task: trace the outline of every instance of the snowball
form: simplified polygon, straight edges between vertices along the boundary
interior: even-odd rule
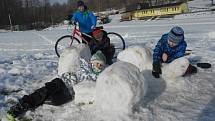
[[[163,64],[162,67],[163,65],[162,70],[162,76],[165,77],[170,78],[174,78],[182,76],[186,71],[189,65],[189,62],[187,58],[183,57],[179,58],[175,60],[168,64]]]
[[[41,53],[38,53],[34,55],[35,59],[37,59],[38,60],[43,58],[45,56]]]
[[[58,75],[61,75],[66,72],[74,72],[79,68],[80,62],[80,58],[82,58],[86,60],[89,60],[91,55],[89,47],[85,45],[81,44],[79,45],[76,46],[78,47],[74,47],[66,48],[62,54],[61,55],[59,59],[58,68]]]
[[[14,67],[13,69],[12,67],[12,69],[8,71],[8,73],[14,76],[19,75],[21,75],[21,70],[19,70],[19,69]]]
[[[117,57],[118,60],[126,62],[133,64],[139,68],[141,70],[139,71],[145,70],[152,69],[152,56],[149,48],[145,48],[140,46],[134,46],[130,47],[119,53]]]
[[[119,61],[106,68],[98,77],[96,84],[96,93],[95,102],[98,112],[102,112],[105,113],[100,115],[103,115],[105,114],[109,115],[115,119],[118,119],[115,117],[121,117],[128,116],[136,107],[140,107],[141,106],[137,106],[143,101],[143,98],[146,92],[147,86],[147,84],[143,76],[140,72],[138,68],[132,64],[125,62]]]
[[[75,92],[75,98],[74,100],[75,104],[83,103],[88,104],[94,102],[95,96],[95,92],[96,82],[90,81],[84,81],[82,82],[81,82],[74,86],[73,88]]]

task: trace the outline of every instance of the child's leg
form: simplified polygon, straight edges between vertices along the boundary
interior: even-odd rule
[[[46,83],[44,87],[38,89],[33,93],[32,94],[23,96],[16,105],[12,106],[8,112],[10,114],[16,117],[26,112],[27,110],[36,108],[44,103],[47,98],[52,97],[53,97],[61,91],[66,91],[62,94],[64,94],[69,90],[65,90],[67,89],[65,85],[61,79],[57,78],[55,78],[50,82]],[[69,100],[70,99],[72,99],[72,97],[74,97],[68,94],[70,92],[67,92],[67,95],[65,96],[70,96]],[[60,97],[59,100],[62,100]]]
[[[66,87],[65,83],[60,79],[56,79],[58,80],[55,80],[51,82],[49,82],[45,84],[48,89],[51,90],[55,90],[51,88],[55,88],[59,89],[57,90],[56,91],[52,93],[50,91],[51,95],[48,98],[49,102],[50,100],[52,105],[57,105],[55,106],[63,104],[74,99],[75,93],[73,89],[74,88],[70,88],[70,90]]]

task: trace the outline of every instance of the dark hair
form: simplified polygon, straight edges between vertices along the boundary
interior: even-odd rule
[[[80,6],[85,6],[84,2],[81,0],[79,0],[77,3],[78,8]]]
[[[85,4],[84,6],[84,9],[85,11],[89,9],[88,8]]]

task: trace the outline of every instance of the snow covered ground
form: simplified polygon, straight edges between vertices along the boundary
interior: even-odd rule
[[[212,6],[212,0],[192,0],[194,1],[189,1],[188,4],[189,10],[192,12],[201,11],[214,9],[215,7],[215,6]]]
[[[112,22],[108,24],[104,25],[105,30],[116,32],[122,35],[126,42],[126,46],[136,45],[145,46],[151,49],[153,49],[156,43],[162,35],[170,30],[174,26],[180,26],[184,28],[186,40],[188,44],[188,49],[192,49],[192,54],[187,56],[194,65],[198,62],[208,62],[212,64],[212,68],[208,69],[204,69],[198,68],[198,73],[194,75],[184,77],[172,78],[166,78],[156,79],[151,76],[151,70],[144,70],[144,76],[148,83],[148,89],[144,98],[143,99],[143,103],[138,111],[130,112],[126,117],[114,119],[116,120],[139,121],[215,121],[215,81],[214,77],[215,73],[214,69],[215,61],[215,12],[202,12],[200,13],[194,13],[175,16],[174,18],[165,18],[149,21],[139,21],[119,22],[119,15],[111,16]],[[58,59],[54,51],[54,44],[57,38],[61,37],[63,35],[68,34],[66,25],[44,31],[7,32],[0,32],[0,107],[1,115],[5,114],[5,110],[21,97],[25,94],[28,94],[40,87],[46,82],[52,79],[57,73]],[[96,106],[93,104],[84,104],[73,101],[62,106],[58,106],[44,105],[32,112],[30,111],[25,114],[29,117],[34,117],[34,120],[53,121],[94,121],[103,120],[107,121],[114,120],[110,115],[106,117],[96,111]],[[94,91],[95,83],[79,84],[77,87],[80,91],[87,92]],[[82,95],[86,97],[87,93],[84,93]],[[86,89],[80,88],[85,87]]]

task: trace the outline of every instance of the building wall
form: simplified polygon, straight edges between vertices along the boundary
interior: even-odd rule
[[[189,11],[188,8],[187,4],[185,3],[175,6],[168,7],[154,8],[150,9],[138,10],[133,12],[133,17],[135,18],[139,18],[152,16],[156,16],[167,15],[176,14],[185,13]]]

